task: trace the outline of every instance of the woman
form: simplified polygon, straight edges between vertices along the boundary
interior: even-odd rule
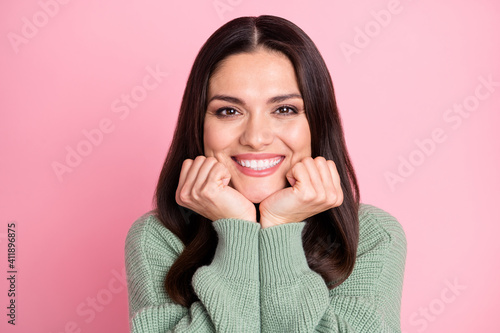
[[[400,303],[406,251],[405,235],[399,223],[388,214],[372,206],[360,204],[358,185],[346,148],[330,75],[320,53],[306,34],[292,23],[278,16],[240,17],[218,29],[202,47],[195,61],[186,86],[176,129],[156,190],[156,210],[141,217],[130,229],[126,242],[126,263],[129,291],[130,325],[132,332],[400,332]]]

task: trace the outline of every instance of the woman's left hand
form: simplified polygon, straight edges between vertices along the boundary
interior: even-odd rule
[[[262,229],[276,225],[293,222],[300,222],[311,216],[341,205],[343,201],[343,193],[340,184],[340,178],[334,162],[325,158],[320,156],[315,158],[307,157],[293,166],[287,173],[286,176],[291,186],[278,191],[272,194],[260,203],[260,222]]]

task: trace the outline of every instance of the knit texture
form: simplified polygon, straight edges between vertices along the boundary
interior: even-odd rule
[[[134,223],[128,233],[125,246],[125,255],[128,289],[130,328],[132,333],[187,332],[356,332],[361,333],[400,332],[400,306],[406,254],[406,238],[402,228],[395,218],[382,210],[373,206],[361,204],[359,214],[360,235],[356,262],[352,274],[339,287],[329,290],[321,276],[308,267],[302,243],[302,232],[306,222],[289,223],[262,229],[258,223],[236,219],[222,219],[212,222],[219,238],[214,258],[210,264],[199,268],[193,276],[192,283],[195,292],[200,300],[187,308],[173,302],[165,292],[163,283],[169,269],[184,248],[184,244],[151,213],[145,214]]]

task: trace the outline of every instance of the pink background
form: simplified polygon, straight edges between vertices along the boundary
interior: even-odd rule
[[[493,0],[463,1],[367,0],[354,2],[286,0],[276,1],[216,0],[167,2],[158,0],[98,1],[27,0],[2,2],[0,6],[0,78],[0,157],[0,331],[5,332],[124,332],[128,330],[123,248],[127,231],[135,219],[150,209],[156,180],[170,142],[184,86],[194,57],[206,38],[222,24],[237,16],[271,14],[287,17],[306,31],[317,45],[331,71],[351,153],[360,182],[363,202],[376,205],[395,215],[406,230],[408,250],[401,314],[402,332],[499,332],[500,287],[498,283],[500,241],[498,207],[500,180],[500,83],[499,3]],[[14,220],[17,226],[17,326],[7,325],[7,224]],[[82,152],[81,161],[74,156],[67,162],[68,149]],[[121,100],[132,94],[129,106]],[[160,71],[155,80],[148,72]],[[453,111],[465,104],[462,114]]]

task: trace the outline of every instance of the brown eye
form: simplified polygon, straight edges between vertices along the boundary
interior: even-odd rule
[[[288,106],[280,106],[276,111],[276,113],[280,114],[284,114],[284,115],[288,114],[292,114],[297,113],[296,109],[292,107]]]
[[[234,116],[240,113],[235,109],[233,108],[221,108],[217,110],[215,114],[218,116],[223,117],[227,117]]]

